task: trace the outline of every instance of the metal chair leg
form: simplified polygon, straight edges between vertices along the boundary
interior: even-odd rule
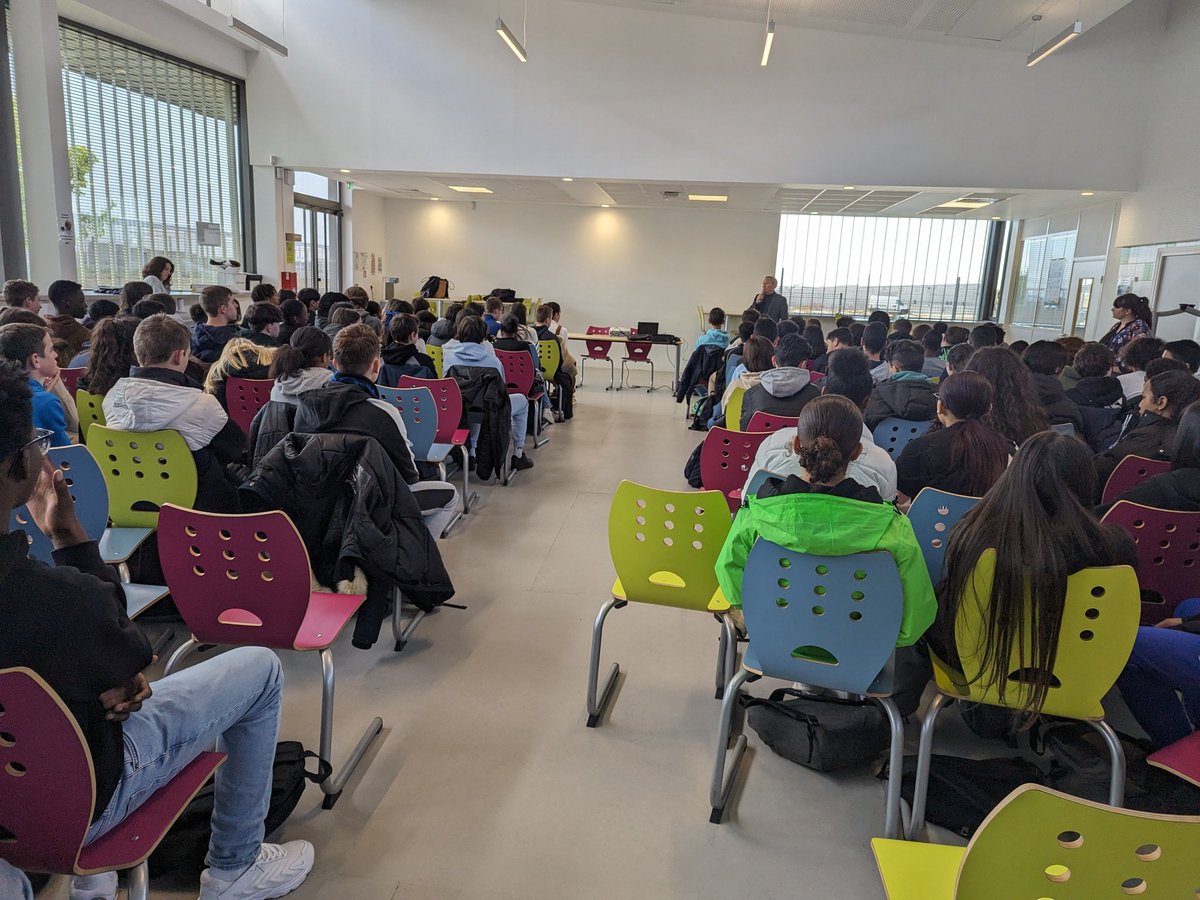
[[[615,365],[613,361],[609,358],[610,368],[610,385],[606,389],[606,391],[610,391],[614,390],[615,369]]]
[[[601,607],[594,623],[588,676],[587,705],[588,716],[587,727],[594,728],[598,726],[601,717],[610,699],[612,690],[620,670],[618,664],[614,662],[607,676],[602,690],[598,691],[600,658],[603,626],[608,613],[615,608],[622,608],[627,605],[627,601],[613,597]]]
[[[716,748],[716,753],[709,797],[711,809],[710,823],[721,824],[729,794],[747,743],[746,734],[739,734],[732,749],[733,759],[727,767],[726,763],[733,720],[734,707],[738,702],[740,689],[753,675],[743,668],[731,680],[726,687],[722,701]]]
[[[398,653],[403,651],[408,641],[414,633],[417,627],[426,616],[426,612],[422,610],[416,610],[414,616],[407,627],[403,627],[402,618],[402,592],[395,588],[393,596],[393,606],[392,629],[395,642],[394,651]]]
[[[667,386],[661,386],[655,387],[655,368],[651,359],[647,359],[651,370],[651,378],[650,387],[647,389],[647,393],[652,393],[657,390],[663,389]]]
[[[148,900],[149,893],[148,884],[148,862],[144,861],[127,871],[127,884],[128,900]]]
[[[1109,806],[1122,807],[1124,802],[1126,774],[1126,760],[1120,740],[1116,733],[1105,720],[1100,721],[1089,721],[1090,725],[1102,735],[1108,747],[1112,763],[1112,771],[1110,783]]]
[[[340,771],[333,773],[319,784],[324,795],[322,809],[331,809],[339,798],[349,777],[357,767],[368,748],[382,730],[382,718],[374,717]],[[321,723],[319,751],[320,759],[332,765],[332,742],[335,683],[332,652],[327,648],[321,651],[322,673],[322,694]]]
[[[892,697],[876,698],[889,718],[891,734],[889,760],[889,775],[885,798],[885,816],[884,837],[893,840],[901,838],[901,787],[904,752],[904,721]]]
[[[470,487],[470,458],[468,446],[464,445],[460,448],[462,455],[463,485],[463,515],[469,514],[471,510],[471,505],[478,496],[472,493]]]
[[[936,720],[943,706],[949,699],[939,692],[933,698],[922,722],[917,764],[909,840],[920,840],[923,830],[930,772],[934,730],[936,726]],[[902,772],[889,772],[890,781],[902,778]]]
[[[737,658],[737,639],[732,621],[727,613],[720,616],[721,628],[719,639],[716,672],[716,682],[715,699],[723,699],[725,687],[734,676]]]
[[[200,642],[194,637],[189,637],[189,639],[177,648],[168,659],[164,669],[164,677],[168,676],[174,672],[187,656],[195,649],[200,646]]]

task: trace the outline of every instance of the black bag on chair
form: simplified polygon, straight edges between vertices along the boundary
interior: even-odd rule
[[[747,721],[767,746],[780,756],[814,770],[824,772],[871,762],[889,745],[890,735],[886,714],[874,701],[818,696],[788,688],[774,690],[768,699],[743,698],[747,711]]]

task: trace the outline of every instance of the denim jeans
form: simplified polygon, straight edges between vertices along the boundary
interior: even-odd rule
[[[7,900],[33,900],[34,895],[30,884],[23,872],[0,858],[0,898]]]
[[[276,654],[264,648],[242,647],[227,651],[152,684],[153,694],[123,725],[124,773],[105,811],[88,832],[89,843],[115,827],[196,757],[214,746],[229,757],[216,773],[212,834],[205,864],[221,873],[241,873],[257,858],[264,835],[264,820],[268,807],[281,704],[283,672]]]
[[[1122,696],[1138,723],[1160,748],[1190,735],[1200,724],[1200,635],[1164,628],[1140,627],[1131,656],[1117,683]],[[1183,618],[1200,613],[1200,598],[1182,601],[1174,615]]]
[[[511,410],[511,431],[514,444],[517,449],[523,449],[525,445],[529,410],[528,398],[520,394],[509,394]],[[473,453],[477,445],[478,437],[481,431],[481,425],[471,425],[470,430],[470,446]]]

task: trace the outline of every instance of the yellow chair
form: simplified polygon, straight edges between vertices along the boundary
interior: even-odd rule
[[[79,388],[74,395],[80,422],[80,443],[86,443],[87,434],[93,424],[105,425],[106,421],[102,403],[103,397]]]
[[[547,381],[552,381],[557,373],[561,364],[561,349],[557,339],[553,338],[545,340],[538,341],[538,351],[540,364]]]
[[[169,502],[189,509],[196,501],[198,478],[194,459],[184,438],[177,431],[130,432],[97,425],[91,427],[92,442],[87,448],[98,462],[108,490],[110,503],[109,515],[113,528],[152,528],[157,527],[159,508]]]
[[[726,613],[730,607],[718,584],[715,573],[716,560],[732,525],[726,501],[719,491],[685,492],[656,489],[625,480],[618,486],[611,505],[608,525],[610,554],[617,574],[610,599],[601,607],[594,623],[587,695],[588,727],[596,727],[610,698],[620,665],[613,663],[602,690],[598,689],[601,644],[604,622],[610,610],[635,602],[719,615],[722,621],[716,678],[717,697],[722,698],[725,684],[732,678],[736,660],[736,640],[732,623]]]
[[[732,392],[725,412],[726,428],[733,431],[741,431],[740,423],[745,392],[745,388],[737,387]]]
[[[1120,807],[1124,800],[1125,761],[1122,746],[1115,732],[1104,720],[1105,713],[1101,701],[1124,668],[1133,647],[1140,616],[1140,593],[1136,575],[1130,566],[1087,568],[1069,577],[1055,661],[1042,713],[1087,722],[1104,736],[1113,764],[1109,801],[1111,806]],[[982,669],[981,656],[984,645],[984,611],[989,603],[997,552],[991,548],[982,555],[972,575],[955,623],[955,641],[961,664],[961,672],[930,653],[938,692],[927,709],[922,725],[912,817],[914,835],[922,828],[927,794],[934,730],[938,713],[948,700],[958,699],[1012,709],[1021,709],[1032,669],[1015,640],[1005,670],[1007,691],[1002,701],[989,672]],[[1024,646],[1029,647],[1031,632],[1026,618]]]
[[[436,375],[439,379],[443,377],[444,357],[444,352],[442,346],[438,346],[426,344],[425,352],[431,358],[435,365],[436,371]]]
[[[1015,898],[1067,900],[1103,900],[1141,894],[1153,898],[1194,898],[1200,885],[1195,849],[1200,839],[1200,817],[1165,816],[1125,810],[1076,798],[1029,783],[1017,788],[991,812],[966,848],[883,839],[872,839],[872,847],[888,900],[1011,900]]]

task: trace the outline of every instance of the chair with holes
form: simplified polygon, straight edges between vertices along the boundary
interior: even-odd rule
[[[106,420],[103,408],[103,396],[92,394],[82,389],[78,389],[75,393],[75,399],[80,421],[80,443],[86,443],[91,426],[96,425],[106,425]]]
[[[785,480],[788,476],[784,474],[771,472],[764,469],[756,472],[748,480],[745,487],[742,492],[743,497],[757,496],[758,492],[767,481],[772,478],[781,480]]]
[[[872,434],[875,444],[883,449],[894,459],[898,458],[900,454],[908,442],[927,433],[931,428],[933,423],[929,421],[912,421],[891,417],[881,420],[872,430]]]
[[[724,409],[725,428],[731,431],[741,432],[741,418],[746,389],[741,387],[736,387],[731,391],[729,400]]]
[[[1054,898],[1058,900],[1095,900],[1141,895],[1166,898],[1194,898],[1199,882],[1194,849],[1200,839],[1200,817],[1168,816],[1120,809],[1073,797],[1038,785],[1028,784],[1018,787],[989,814],[966,847],[951,846],[882,839],[871,840],[875,860],[889,900],[996,900],[1000,898]]]
[[[74,395],[78,388],[78,383],[81,377],[86,371],[86,367],[81,367],[71,368],[60,368],[59,373],[62,382],[69,394]]]
[[[95,806],[95,770],[89,747],[76,721],[60,697],[31,668],[0,669],[0,858],[25,871],[66,875],[85,875],[128,870],[129,900],[148,900],[147,860],[174,822],[225,759],[225,753],[202,753],[154,793],[137,810],[96,841],[84,844]]]
[[[557,375],[562,365],[562,349],[555,337],[538,342],[539,363],[544,375],[545,382],[549,386]],[[563,398],[561,388],[556,391],[555,404],[555,409],[561,413],[563,408]]]
[[[226,380],[226,400],[229,417],[240,427],[245,434],[249,435],[252,421],[259,410],[269,402],[275,379],[254,379],[231,377]]]
[[[459,450],[463,476],[463,515],[467,514],[477,495],[471,492],[467,445],[469,438],[469,429],[460,427],[463,420],[463,402],[460,388],[454,378],[422,379],[407,375],[400,377],[398,387],[403,388],[426,387],[432,392],[437,412],[437,427],[434,443],[430,449],[431,462],[435,458],[444,460],[454,448]],[[442,469],[443,481],[446,475],[444,463],[439,463]],[[457,519],[446,528],[446,535],[458,520]]]
[[[1032,641],[1027,618],[1023,640],[1014,642],[1001,674],[984,668],[985,615],[990,599],[997,552],[991,548],[982,555],[973,572],[955,622],[955,644],[960,664],[957,668],[930,652],[937,691],[926,711],[922,724],[911,825],[915,835],[923,826],[935,727],[939,712],[948,701],[962,700],[1016,710],[1022,709],[1025,689],[1035,677],[1049,684],[1041,713],[1088,723],[1104,737],[1112,762],[1109,801],[1112,806],[1123,805],[1126,767],[1122,744],[1106,720],[1102,700],[1127,664],[1137,632],[1139,615],[1139,579],[1130,566],[1090,567],[1069,576],[1053,671],[1038,673],[1022,654]],[[1003,681],[1007,689],[1001,699],[995,681]]]
[[[794,552],[760,537],[747,558],[743,579],[743,611],[749,638],[741,668],[724,690],[710,793],[711,823],[721,824],[732,784],[748,741],[741,733],[729,751],[734,711],[743,685],[758,678],[770,677],[873,699],[883,707],[891,724],[890,771],[899,772],[903,764],[904,721],[893,699],[893,657],[902,622],[903,592],[896,561],[885,550],[838,556],[825,556]],[[889,779],[885,807],[884,835],[891,838],[901,835],[900,779]],[[732,759],[727,767],[726,758],[731,751]]]
[[[166,503],[159,516],[158,545],[163,571],[180,613],[192,636],[172,654],[165,668],[169,675],[201,644],[266,647],[275,650],[315,651],[320,654],[323,674],[319,755],[324,762],[332,763],[334,672],[331,645],[365,600],[365,595],[313,591],[311,566],[305,544],[289,517],[280,511],[239,515],[207,514]],[[374,717],[341,770],[322,781],[323,808],[332,809],[350,776],[382,728],[382,719]]]
[[[1183,512],[1149,507],[1122,500],[1113,505],[1103,517],[1103,521],[1118,525],[1132,537],[1137,547],[1139,584],[1143,590],[1141,625],[1153,625],[1168,617],[1179,603],[1200,593],[1197,588],[1200,583],[1200,512]]]
[[[654,385],[654,364],[650,354],[654,346],[652,342],[639,340],[631,336],[625,345],[626,354],[621,361],[622,380],[617,384],[617,390],[627,387],[634,389],[640,389],[640,387],[629,382],[626,377],[626,365],[644,363],[649,365],[651,377],[647,392],[651,393],[656,389]]]
[[[826,377],[826,373],[815,371],[810,371],[809,376],[809,380],[811,384],[819,384]]]
[[[119,529],[107,529],[109,514],[108,491],[97,463],[85,447],[79,445],[51,448],[48,456],[52,463],[62,470],[73,499],[78,518],[89,538],[98,541],[101,555],[106,563],[117,564],[121,572],[128,616],[133,620],[168,593],[166,586],[129,583],[129,572],[124,563],[129,554],[120,548],[139,537],[143,539],[151,533],[151,529],[132,529],[133,536],[122,536]],[[10,530],[23,529],[29,541],[29,556],[53,566],[52,543],[35,524],[26,507],[14,508],[10,516]]]
[[[1102,495],[1102,505],[1112,504],[1124,493],[1155,475],[1169,471],[1171,464],[1169,460],[1156,460],[1134,455],[1126,455],[1111,473],[1104,487]]]
[[[780,416],[760,411],[755,411],[748,422],[747,432],[775,432],[787,428],[796,428],[798,424],[798,417],[792,417]]]
[[[587,695],[588,727],[596,727],[607,707],[620,667],[613,662],[602,687],[598,687],[603,626],[609,613],[634,602],[718,615],[721,621],[715,682],[718,699],[732,676],[736,660],[736,638],[731,620],[725,614],[730,608],[716,580],[715,563],[732,524],[723,498],[717,491],[683,492],[656,489],[625,480],[618,487],[611,503],[608,525],[610,555],[617,575],[610,599],[601,606],[593,626]]]
[[[919,492],[909,508],[908,517],[920,547],[932,582],[936,587],[942,579],[947,540],[951,530],[964,515],[978,503],[980,498],[950,493],[926,486]]]
[[[534,378],[533,360],[531,354],[525,351],[512,351],[496,350],[495,352],[504,369],[506,382],[509,394],[521,394],[529,399],[529,419],[533,427],[534,447],[539,448],[549,442],[549,438],[542,435],[541,401],[544,395],[541,390],[533,394]]]
[[[741,491],[744,486],[760,445],[769,436],[769,432],[736,432],[717,426],[708,431],[702,446],[700,460],[701,481],[706,490],[717,490],[725,497],[731,513],[736,513],[741,501]]]
[[[425,347],[425,352],[435,364],[435,370],[439,379],[444,377],[443,361],[444,357],[444,351],[442,346],[432,345],[427,343]]]
[[[579,385],[583,387],[586,364],[587,360],[608,362],[610,367],[610,384],[605,390],[614,390],[615,366],[610,354],[613,346],[611,341],[603,341],[597,340],[591,341],[585,340],[586,351],[579,359],[580,376]],[[606,326],[588,326],[586,335],[610,335],[610,328]]]

